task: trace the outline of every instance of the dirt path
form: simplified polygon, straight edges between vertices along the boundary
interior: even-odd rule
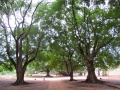
[[[25,78],[25,82],[26,81],[30,83],[32,84],[18,86],[14,86],[10,85],[14,82],[15,82],[15,79],[11,78],[9,79],[5,79],[1,78],[3,79],[0,78],[0,90],[120,90],[119,85],[120,87],[120,78],[118,77],[110,78],[112,77],[104,77],[102,78],[103,82],[104,80],[108,82],[111,82],[106,84],[110,84],[108,85],[92,84],[80,83],[83,79],[84,81],[84,77],[79,77],[75,78],[78,80],[76,81],[69,81],[69,78],[68,77],[65,77],[61,78],[45,78],[45,82],[43,78]],[[110,86],[109,85],[114,85],[118,86],[118,88],[113,86],[114,87]]]
[[[27,82],[31,83],[27,85],[14,86],[10,85],[15,81],[10,80],[12,81],[4,80],[6,81],[1,81],[0,79],[0,90],[48,90],[49,82],[48,81],[42,82],[44,81],[39,81],[27,80]]]

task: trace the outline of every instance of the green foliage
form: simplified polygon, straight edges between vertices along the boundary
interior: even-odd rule
[[[51,70],[55,69],[57,66],[57,64],[60,62],[57,62],[57,57],[59,56],[54,55],[56,54],[52,52],[52,53],[48,51],[46,51],[48,52],[44,51],[40,53],[39,52],[36,62],[32,62],[29,66],[29,68],[33,69],[31,68],[33,68],[38,71],[44,71],[48,68]]]
[[[9,63],[0,63],[0,74],[14,74],[15,72],[13,68],[14,67],[10,67]]]
[[[120,10],[119,0],[109,0],[109,5],[105,7],[107,8],[105,9],[100,7],[105,4],[104,0],[93,0],[94,4],[94,8],[90,4],[90,0],[84,0],[84,5],[82,0],[72,0],[75,1],[69,0],[57,0],[52,3],[45,3],[41,4],[35,13],[33,17],[33,23],[35,24],[30,26],[30,23],[27,22],[27,18],[31,16],[31,13],[26,13],[32,11],[32,3],[21,0],[9,1],[5,0],[5,1],[1,0],[0,8],[1,12],[1,17],[0,21],[2,21],[2,15],[5,14],[13,15],[15,20],[16,22],[16,27],[10,31],[13,31],[11,32],[7,31],[7,33],[11,38],[11,33],[13,37],[13,38],[10,39],[13,41],[9,41],[9,46],[13,46],[10,49],[11,56],[15,59],[15,46],[16,46],[12,39],[16,39],[14,41],[18,39],[18,37],[23,35],[23,34],[28,36],[21,42],[23,42],[23,46],[22,53],[24,58],[26,58],[26,54],[30,56],[28,57],[33,57],[35,53],[34,52],[38,45],[38,41],[40,41],[40,46],[42,47],[39,47],[40,50],[37,56],[36,61],[30,64],[29,67],[30,69],[39,70],[46,70],[44,69],[49,68],[52,70],[65,70],[65,67],[64,58],[68,63],[69,53],[73,53],[72,60],[72,64],[74,67],[81,66],[78,70],[84,69],[86,68],[83,59],[87,58],[94,61],[94,66],[97,67],[104,69],[108,69],[111,67],[116,68],[120,63],[119,59],[120,53],[118,49],[120,48],[120,15],[119,8]],[[10,65],[6,56],[5,50],[2,48],[6,48],[4,42],[5,40],[4,35],[0,37],[0,55],[1,61],[7,62],[9,66]],[[20,18],[22,18],[20,21],[19,18],[15,17],[14,14],[18,14],[16,13],[20,13]],[[0,71],[5,70],[5,68],[3,64],[0,67]],[[1,36],[4,32],[0,31]],[[81,48],[78,49],[79,45]],[[29,8],[28,10],[25,8]],[[10,3],[13,2],[13,4]]]
[[[32,74],[26,74],[26,76],[32,76]]]
[[[107,7],[107,10],[101,8],[102,3],[103,5],[105,4],[104,0],[100,0],[94,1],[95,6],[94,8],[90,7],[89,6],[89,2],[86,2],[89,7],[80,5],[82,3],[77,1],[77,0],[73,3],[68,1],[67,2],[68,5],[65,5],[65,2],[61,0],[60,2],[59,0],[54,3],[50,5],[47,9],[48,14],[44,15],[44,19],[42,23],[44,24],[43,29],[47,29],[51,30],[51,34],[54,30],[55,35],[53,34],[52,33],[52,38],[53,42],[52,46],[57,49],[58,54],[62,54],[67,55],[67,51],[68,51],[67,47],[71,48],[76,51],[78,49],[76,48],[80,42],[81,48],[86,55],[88,54],[88,56],[83,55],[81,56],[89,57],[89,58],[93,57],[93,60],[95,57],[95,66],[98,67],[105,68],[114,67],[118,66],[119,62],[117,59],[118,59],[119,54],[116,56],[113,55],[110,50],[107,50],[107,51],[103,48],[109,47],[114,48],[118,47],[118,44],[119,40],[117,39],[117,43],[116,41],[116,37],[117,38],[119,38],[119,21],[120,15],[117,8],[111,8]],[[96,50],[96,55],[94,55],[92,54],[94,49]],[[59,21],[64,20],[65,24],[64,24]],[[56,9],[55,7],[60,5],[60,7]],[[115,51],[115,49],[111,49],[113,50]],[[117,53],[119,52],[117,51],[115,52]]]

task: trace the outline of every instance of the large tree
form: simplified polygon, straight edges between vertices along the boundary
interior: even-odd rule
[[[105,5],[100,3],[99,5],[95,4],[97,3],[93,1],[93,6],[90,4],[87,5],[86,2],[82,3],[82,5],[81,7],[76,4],[81,4],[78,2],[76,2],[73,0],[71,2],[71,9],[67,8],[72,11],[72,17],[73,21],[70,23],[72,24],[74,29],[73,32],[76,38],[78,44],[78,48],[80,52],[81,56],[82,55],[86,65],[88,72],[87,78],[85,82],[92,83],[98,83],[99,81],[96,76],[95,73],[95,69],[94,65],[96,61],[97,63],[97,58],[95,58],[100,56],[97,56],[101,54],[98,54],[104,51],[106,47],[112,47],[111,45],[116,42],[118,43],[119,39],[118,40],[119,36],[120,33],[118,28],[119,26],[119,18],[120,18],[117,14],[116,17],[110,15],[114,13],[115,14],[114,10],[118,10],[116,8],[112,9],[113,8],[108,8],[108,6],[105,7],[108,9],[102,8],[106,6]],[[115,62],[119,62],[117,57],[119,56],[116,50],[114,49],[115,53],[116,51],[116,57],[114,54],[110,54],[114,57]],[[105,62],[110,59],[101,59],[101,61],[103,60],[105,65],[111,65]],[[118,45],[114,44],[114,48]],[[103,58],[105,57],[107,56],[103,56]],[[109,50],[107,53],[110,52]],[[113,12],[110,11],[112,10]],[[116,39],[117,37],[117,41]],[[109,63],[111,63],[110,61]]]
[[[44,38],[43,33],[36,23],[34,17],[36,11],[38,7],[42,2],[42,1],[37,4],[38,5],[33,5],[32,0],[28,1],[29,0],[14,0],[9,0],[11,1],[3,2],[2,6],[0,10],[1,13],[0,18],[0,24],[3,29],[2,30],[4,33],[5,42],[4,43],[8,58],[15,68],[16,72],[16,76],[17,78],[15,83],[14,84],[16,85],[25,84],[24,77],[25,72],[28,64],[34,60],[36,59],[41,43],[43,36]]]

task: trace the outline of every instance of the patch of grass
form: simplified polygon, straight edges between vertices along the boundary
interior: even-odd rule
[[[24,76],[32,76],[32,74],[27,74]]]

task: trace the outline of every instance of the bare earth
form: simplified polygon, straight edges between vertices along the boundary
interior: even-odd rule
[[[120,90],[120,78],[119,78],[120,76],[111,76],[103,77],[99,77],[97,78],[101,78],[102,81],[106,81],[106,83],[104,84],[91,84],[81,83],[81,81],[85,80],[85,77],[82,76],[81,78],[81,76],[77,77],[73,77],[78,81],[69,81],[69,77],[53,77],[49,78],[37,77],[25,77],[25,81],[30,83],[31,84],[16,86],[12,86],[11,84],[15,82],[15,75],[10,76],[8,75],[1,75],[0,78],[0,90]]]

